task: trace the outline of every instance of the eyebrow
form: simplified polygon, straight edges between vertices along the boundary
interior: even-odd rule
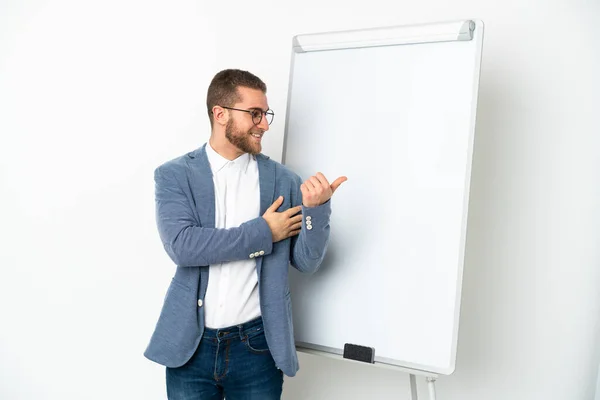
[[[263,112],[264,113],[265,113],[271,109],[269,108],[268,108],[265,110],[264,110],[260,107],[248,107],[248,109],[253,110],[259,110]]]

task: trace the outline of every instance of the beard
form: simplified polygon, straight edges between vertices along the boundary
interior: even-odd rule
[[[253,139],[251,135],[252,130],[247,132],[243,132],[236,127],[232,118],[227,122],[225,134],[229,142],[245,153],[248,153],[252,155],[260,154],[262,148],[261,144],[253,142]]]

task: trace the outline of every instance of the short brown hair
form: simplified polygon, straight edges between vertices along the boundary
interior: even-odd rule
[[[237,69],[226,69],[217,73],[212,80],[209,86],[207,94],[207,110],[212,128],[214,120],[212,113],[212,108],[217,105],[222,106],[231,107],[241,100],[237,87],[246,87],[252,89],[260,90],[266,94],[267,88],[265,83],[259,78],[250,72]]]

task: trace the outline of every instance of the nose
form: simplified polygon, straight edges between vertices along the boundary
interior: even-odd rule
[[[262,116],[260,123],[259,122],[258,127],[265,131],[265,132],[269,130],[269,125],[267,119],[267,117],[265,113],[263,113]]]

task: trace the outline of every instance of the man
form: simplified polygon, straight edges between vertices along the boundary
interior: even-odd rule
[[[208,89],[207,106],[212,129],[209,142],[198,149],[162,165],[155,170],[157,225],[165,250],[177,266],[175,275],[167,292],[159,320],[145,354],[150,359],[166,366],[167,393],[170,400],[195,399],[202,400],[279,399],[282,393],[283,375],[294,376],[299,367],[294,343],[288,275],[289,263],[300,271],[311,273],[318,269],[325,254],[329,238],[330,197],[346,178],[342,176],[331,183],[320,172],[303,182],[299,176],[261,153],[261,141],[274,116],[267,103],[266,86],[260,79],[247,71],[223,70],[214,77]]]

